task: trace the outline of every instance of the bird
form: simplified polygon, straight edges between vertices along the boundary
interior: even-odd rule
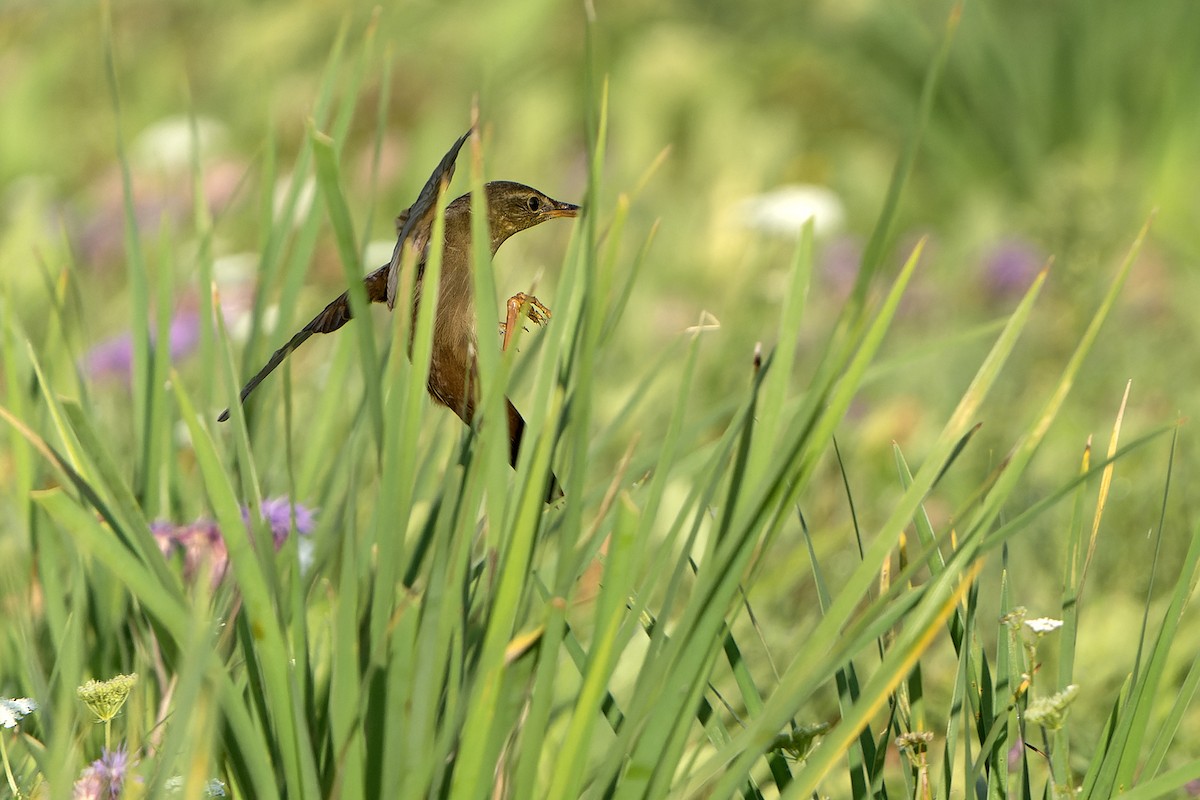
[[[449,203],[445,208],[442,262],[432,340],[432,350],[427,388],[434,401],[455,412],[469,426],[474,421],[478,400],[477,335],[475,323],[472,237],[471,233],[472,197],[468,192]],[[438,195],[450,183],[458,150],[472,131],[468,130],[443,158],[413,205],[396,218],[398,237],[391,261],[368,274],[362,281],[369,301],[394,307],[397,300],[401,259],[406,246],[416,251],[417,259],[411,302],[414,321],[425,291],[424,276]],[[488,215],[489,251],[491,257],[510,236],[552,219],[578,217],[581,206],[554,199],[530,186],[511,181],[491,181],[482,186]],[[348,292],[343,292],[271,356],[267,364],[240,390],[241,403],[293,351],[315,333],[333,333],[351,320],[352,314]],[[538,324],[549,317],[549,310],[533,297],[519,293],[509,300],[504,342],[505,348],[517,318],[523,312]],[[511,464],[516,466],[526,422],[511,401],[506,398]],[[552,474],[546,502],[563,495]],[[217,419],[226,422],[231,412],[227,408]]]

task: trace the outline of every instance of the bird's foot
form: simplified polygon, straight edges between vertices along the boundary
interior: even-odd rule
[[[519,291],[507,301],[507,319],[499,324],[499,330],[503,337],[502,349],[507,350],[513,330],[519,317],[523,315],[536,324],[543,325],[551,318],[552,314],[550,310],[535,297]]]
[[[515,317],[524,313],[534,324],[543,325],[551,318],[552,314],[550,310],[535,297],[519,291],[507,301],[507,306],[510,320],[515,321]]]

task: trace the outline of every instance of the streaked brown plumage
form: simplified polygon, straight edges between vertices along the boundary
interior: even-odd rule
[[[435,400],[453,410],[467,425],[473,421],[478,398],[476,354],[478,342],[475,326],[473,260],[471,249],[471,195],[466,193],[446,206],[443,256],[433,337],[428,389]],[[401,255],[406,244],[419,254],[411,304],[414,318],[424,289],[424,271],[432,229],[434,201],[440,185],[448,184],[463,135],[435,172],[416,203],[396,220],[400,233],[392,261],[363,278],[369,302],[395,304]],[[557,217],[577,217],[580,207],[552,199],[540,191],[515,182],[497,181],[484,184],[490,235],[489,251],[493,256],[503,242],[516,233]],[[315,333],[330,333],[339,329],[352,318],[348,292],[344,292],[287,342],[243,388],[240,397],[242,401],[299,345]],[[516,464],[525,422],[510,400],[507,404],[511,464]],[[228,420],[228,408],[218,419]]]

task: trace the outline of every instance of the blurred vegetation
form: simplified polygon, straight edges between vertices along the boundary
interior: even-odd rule
[[[607,80],[609,134],[599,206],[608,209],[624,194],[631,205],[619,257],[629,260],[653,229],[655,235],[624,319],[596,364],[597,415],[617,427],[601,456],[614,466],[635,434],[650,448],[662,438],[677,388],[662,380],[647,388],[654,400],[630,419],[616,417],[651,359],[681,342],[706,311],[720,322],[704,336],[695,403],[716,438],[750,375],[754,345],[773,336],[795,238],[754,228],[741,210],[744,199],[793,183],[826,186],[841,200],[845,220],[818,235],[816,271],[796,365],[800,391],[849,287],[899,154],[916,127],[921,83],[952,6],[948,2],[665,3],[413,2],[389,5],[315,2],[117,2],[110,8],[121,134],[129,155],[137,217],[148,263],[173,275],[175,314],[196,306],[199,293],[192,199],[199,192],[215,217],[212,248],[229,286],[254,285],[253,262],[236,257],[260,251],[276,185],[263,185],[268,163],[285,177],[306,134],[331,49],[341,29],[354,49],[371,26],[381,55],[365,62],[363,85],[341,152],[344,187],[356,223],[380,243],[393,239],[392,215],[407,205],[450,140],[465,129],[474,97],[480,105],[490,178],[521,180],[569,201],[581,197],[587,181],[586,13],[594,6],[594,64]],[[921,236],[929,241],[879,362],[837,435],[863,530],[874,530],[900,493],[891,447],[896,442],[918,464],[1006,317],[1043,263],[1054,258],[1047,285],[1020,346],[979,416],[983,427],[927,507],[947,525],[965,495],[1002,461],[1059,374],[1134,235],[1156,209],[1152,231],[1121,299],[1017,497],[1017,513],[1076,470],[1089,435],[1101,452],[1127,380],[1134,385],[1124,425],[1135,435],[1196,412],[1200,286],[1200,191],[1200,6],[1192,0],[1137,4],[1116,0],[967,2],[912,176],[887,242],[887,273],[895,272]],[[115,116],[107,76],[102,8],[92,2],[7,2],[0,11],[0,283],[32,340],[62,339],[81,364],[91,345],[126,332],[131,314]],[[1079,663],[1088,680],[1115,688],[1127,669],[1128,629],[1141,614],[1158,520],[1169,459],[1165,447],[1145,448],[1120,462],[1094,568],[1109,625],[1082,628]],[[815,597],[803,545],[792,539],[764,573],[754,599],[775,647],[797,648]],[[1014,597],[1033,610],[1057,601],[1069,508],[1050,512],[1007,551]],[[837,463],[830,457],[801,503],[831,573],[854,562],[853,527]],[[303,289],[246,357],[243,373],[288,330],[310,318],[345,282],[329,232],[319,238]],[[496,260],[501,291],[556,285],[558,256],[571,233],[548,229],[508,243]],[[1163,563],[1178,563],[1198,514],[1190,490],[1200,464],[1185,427],[1166,515]],[[128,428],[128,384],[110,378],[87,387],[96,427]],[[297,358],[290,389],[299,415],[318,403],[320,366],[333,344],[321,341]],[[63,264],[75,264],[74,316],[60,320],[43,312]],[[0,513],[0,554],[18,547],[23,511]],[[203,135],[203,186],[192,186],[189,116]],[[174,497],[168,515],[189,520],[200,512],[196,498]],[[208,373],[194,356],[177,364],[185,383]],[[381,102],[387,102],[382,150],[374,152]],[[0,482],[15,468],[0,453]],[[259,412],[281,398],[281,380]],[[1200,647],[1195,625],[1181,634]]]

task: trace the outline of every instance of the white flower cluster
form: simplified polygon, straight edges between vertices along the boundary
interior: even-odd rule
[[[797,235],[808,220],[812,218],[815,233],[819,235],[834,232],[840,228],[845,218],[845,209],[839,196],[827,187],[809,184],[795,184],[781,187],[766,193],[743,199],[737,206],[744,226],[771,234],[782,235]]]
[[[5,728],[14,728],[20,721],[24,717],[37,709],[37,703],[29,698],[0,698],[0,724]]]
[[[1046,617],[1026,620],[1025,625],[1029,627],[1034,633],[1041,635],[1053,632],[1063,625],[1063,621]]]

